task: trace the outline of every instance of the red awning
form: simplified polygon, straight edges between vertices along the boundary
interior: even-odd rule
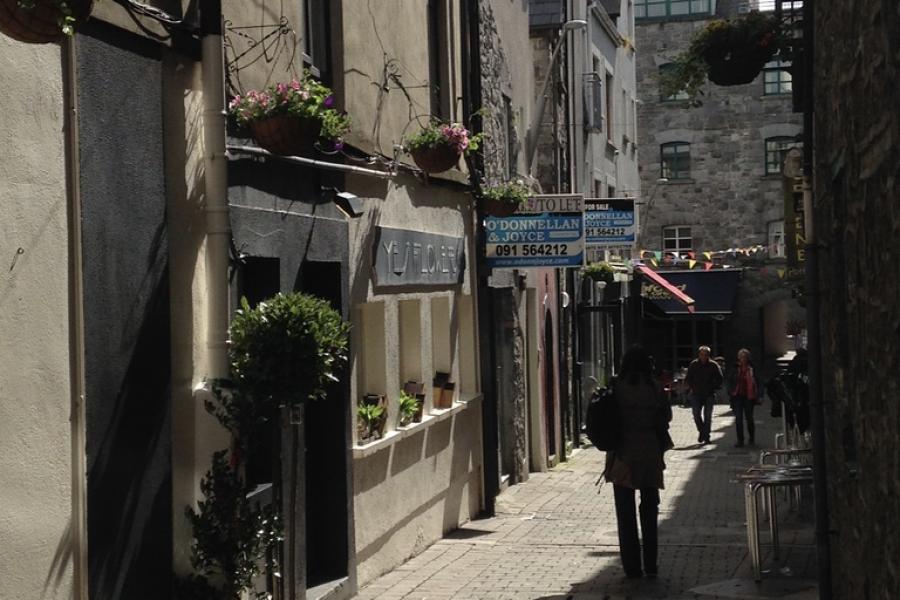
[[[683,292],[663,277],[645,265],[636,265],[636,269],[642,274],[664,289],[677,300],[684,304],[690,313],[694,313],[694,299]]]

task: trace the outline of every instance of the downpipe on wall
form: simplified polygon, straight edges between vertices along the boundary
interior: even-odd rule
[[[82,223],[80,181],[80,158],[75,37],[68,35],[61,45],[63,69],[65,153],[68,235],[69,310],[70,414],[71,448],[71,518],[72,596],[74,600],[88,600],[87,510],[86,425],[85,403],[86,399],[83,285]]]

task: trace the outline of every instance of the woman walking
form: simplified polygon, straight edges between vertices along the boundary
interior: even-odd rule
[[[735,447],[744,447],[744,424],[745,420],[750,445],[754,446],[755,442],[754,406],[759,403],[761,391],[758,379],[754,371],[749,350],[743,348],[738,351],[737,357],[738,361],[729,378],[728,388],[735,417],[737,440]]]
[[[668,424],[672,417],[671,406],[663,400],[661,390],[653,378],[652,359],[642,347],[637,346],[628,350],[623,357],[619,376],[613,388],[621,416],[621,438],[618,450],[606,453],[605,479],[613,484],[621,559],[627,577],[655,576],[657,572],[657,523],[659,499],[659,489],[663,489],[664,451],[669,448]],[[640,490],[640,526],[643,545],[639,541],[635,502],[635,490]]]

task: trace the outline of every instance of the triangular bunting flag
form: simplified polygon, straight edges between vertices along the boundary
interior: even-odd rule
[[[713,263],[711,262],[707,262],[706,264],[705,262],[704,268],[707,272],[709,270],[713,267]]]
[[[662,252],[660,251],[655,251],[654,254],[657,261],[661,260],[662,256]]]
[[[691,259],[688,261],[689,269],[693,269],[697,261],[693,259]]]
[[[708,260],[711,260],[712,254],[711,252],[703,252],[703,256]]]
[[[777,269],[777,271],[779,278],[784,278],[785,274],[785,269]]]
[[[651,258],[649,263],[655,267],[659,267],[659,263],[657,263],[655,258]]]
[[[688,253],[687,251],[687,257],[690,259],[695,259],[695,254],[693,251],[689,251]]]

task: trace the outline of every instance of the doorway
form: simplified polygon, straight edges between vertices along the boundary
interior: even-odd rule
[[[554,332],[551,312],[546,310],[545,314],[543,352],[544,400],[546,423],[546,437],[548,461],[555,456],[557,444],[556,437],[555,383]]]
[[[348,531],[349,526],[347,434],[347,376],[337,372],[338,381],[331,385],[325,399],[306,403],[304,426],[305,451],[306,575],[307,588],[311,588],[342,579],[348,575],[349,538]],[[296,290],[328,301],[333,309],[342,314],[342,281],[341,264],[337,262],[316,262],[306,261],[301,266],[295,285]]]

